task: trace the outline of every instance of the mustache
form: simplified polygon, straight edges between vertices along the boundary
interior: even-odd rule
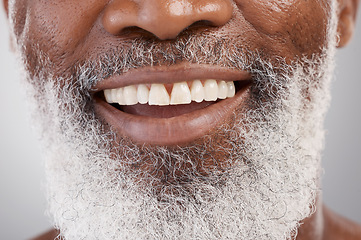
[[[156,66],[170,66],[180,63],[203,64],[218,66],[238,70],[244,70],[248,71],[252,74],[258,75],[262,73],[267,73],[269,65],[275,66],[275,64],[268,64],[271,60],[263,60],[267,57],[261,57],[258,51],[253,51],[246,49],[241,40],[241,36],[232,39],[224,37],[214,36],[210,34],[203,34],[193,35],[183,35],[175,40],[167,41],[160,41],[154,38],[147,38],[143,37],[127,40],[120,45],[110,48],[99,54],[93,59],[87,60],[80,64],[75,64],[76,68],[73,71],[75,79],[86,80],[80,84],[89,90],[100,80],[116,75],[120,75],[133,69]]]

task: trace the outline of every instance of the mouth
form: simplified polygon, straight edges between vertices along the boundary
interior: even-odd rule
[[[145,144],[167,146],[182,145],[196,140],[209,133],[214,129],[229,119],[234,111],[246,101],[251,83],[251,76],[248,72],[205,65],[179,65],[170,67],[156,67],[139,69],[117,76],[113,76],[99,82],[93,90],[94,105],[96,113],[115,130],[119,136],[128,137],[137,144]]]

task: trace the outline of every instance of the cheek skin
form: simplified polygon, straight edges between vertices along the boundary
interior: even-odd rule
[[[77,51],[83,47],[83,43],[87,38],[90,31],[98,19],[100,13],[106,4],[106,0],[88,0],[84,1],[62,0],[53,1],[45,0],[37,0],[29,1],[23,0],[17,2],[14,6],[13,16],[15,28],[15,34],[18,40],[19,45],[25,49],[27,56],[32,55],[32,49],[35,43],[46,55],[56,67],[63,70],[69,68],[75,58]]]
[[[316,0],[305,1],[295,0],[282,1],[266,0],[237,0],[236,3],[244,18],[252,27],[257,33],[260,39],[259,46],[263,51],[267,51],[269,56],[269,54],[282,56],[290,60],[295,57],[303,55],[310,56],[314,53],[320,52],[320,49],[324,44],[326,32],[326,3]]]

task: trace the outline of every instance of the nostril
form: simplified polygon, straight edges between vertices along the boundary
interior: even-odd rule
[[[105,9],[102,21],[106,31],[114,35],[118,35],[124,33],[144,33],[153,35],[162,40],[174,39],[182,32],[186,29],[190,29],[203,28],[213,26],[221,26],[228,22],[232,16],[232,6],[229,0],[208,0],[204,1],[178,0],[161,0],[163,1],[155,0],[138,1],[128,0],[113,0]]]
[[[192,29],[190,30],[197,29],[208,27],[215,26],[215,24],[208,20],[201,20],[194,22],[194,23],[187,27],[187,29]]]
[[[130,26],[123,28],[117,35],[121,37],[121,36],[134,37],[140,37],[140,36],[144,38],[156,39],[159,37],[152,32],[148,31],[143,28],[136,26]],[[178,35],[179,36],[186,34],[189,32],[201,31],[205,30],[210,27],[214,27],[215,25],[210,21],[204,20],[200,20],[183,29]]]
[[[157,38],[153,33],[146,30],[137,26],[128,26],[130,27],[126,27],[121,30],[118,35],[121,36],[133,37],[137,37],[141,36],[147,38],[147,37],[152,38]]]

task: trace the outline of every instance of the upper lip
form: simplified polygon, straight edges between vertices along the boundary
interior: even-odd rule
[[[251,80],[251,74],[247,71],[227,68],[218,66],[202,64],[201,65],[191,64],[178,64],[171,66],[161,66],[145,67],[129,71],[119,75],[113,75],[107,78],[101,80],[90,90],[93,92],[98,92],[107,89],[119,88],[131,85],[159,83],[167,84],[198,79],[215,79],[229,81],[234,81]]]

